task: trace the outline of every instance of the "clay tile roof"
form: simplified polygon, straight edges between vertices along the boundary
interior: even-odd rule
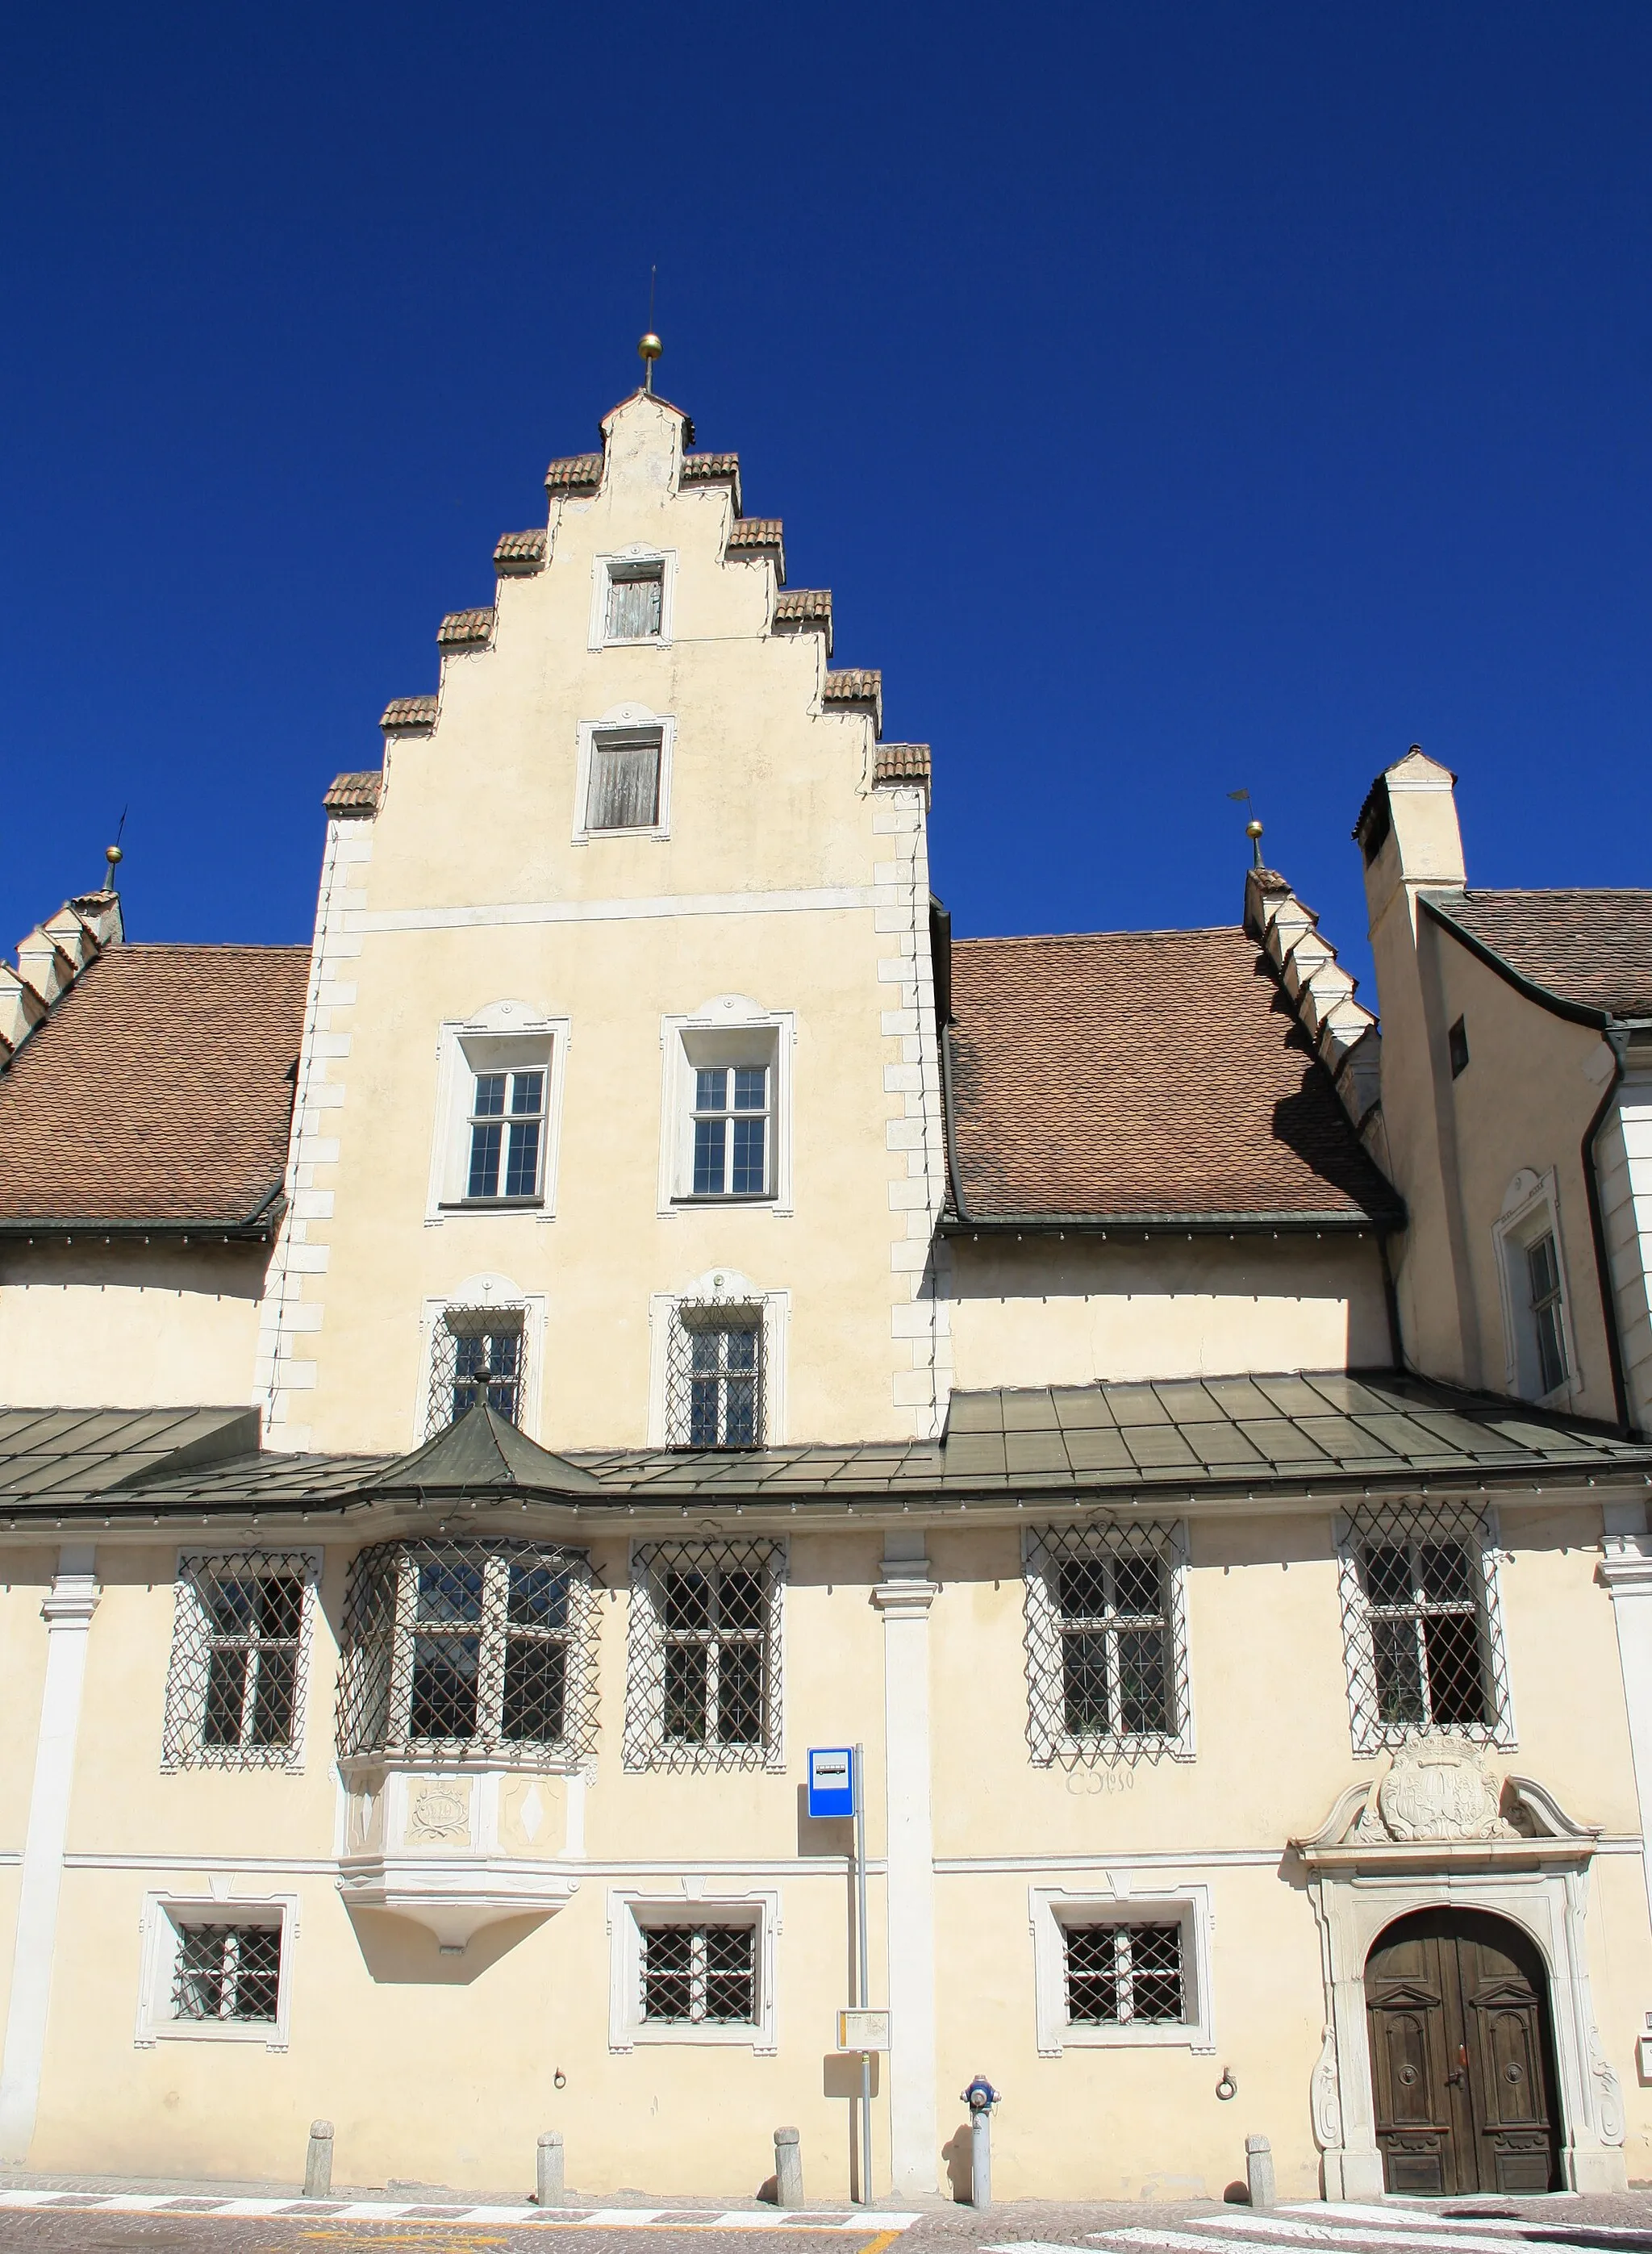
[[[382,770],[343,773],[336,776],[324,796],[324,808],[329,815],[344,816],[376,813],[379,806],[382,779]]]
[[[783,545],[783,522],[776,519],[739,518],[731,526],[727,544],[731,550],[778,548]]]
[[[874,766],[874,785],[920,783],[928,789],[931,780],[931,747],[926,744],[879,744],[876,749]]]
[[[0,1227],[195,1225],[215,1229],[270,1225],[282,1186],[309,967],[307,947],[126,945],[113,946],[87,968],[0,1078]]]
[[[1630,1018],[1652,1017],[1652,891],[1571,888],[1539,891],[1475,889],[1426,895],[1431,908],[1528,982],[1584,1009]]]
[[[553,493],[569,493],[595,490],[600,481],[603,462],[601,451],[554,460],[549,465],[544,480],[547,490]]]
[[[832,597],[830,590],[797,590],[781,591],[776,598],[775,624],[808,626],[823,626],[830,634],[832,614]]]
[[[1360,1144],[1264,955],[1239,928],[974,940],[953,945],[951,998],[956,1023],[949,1036],[954,1181],[962,1219],[1285,1216],[1353,1223],[1399,1218],[1399,1202]]]
[[[729,452],[703,452],[686,454],[683,458],[681,482],[685,485],[711,482],[738,478],[738,454]]]
[[[410,732],[434,728],[438,716],[438,698],[434,695],[394,699],[385,709],[381,720],[381,727],[387,732]]]
[[[495,547],[493,556],[497,569],[518,572],[536,570],[544,564],[546,551],[546,530],[540,528],[502,535]]]
[[[881,673],[878,669],[863,668],[827,672],[823,686],[823,702],[826,707],[871,707],[877,728],[881,727]]]
[[[493,607],[481,607],[446,614],[441,622],[437,637],[439,648],[446,650],[485,646],[492,635],[495,614]]]

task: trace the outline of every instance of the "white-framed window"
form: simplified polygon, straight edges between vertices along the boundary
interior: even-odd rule
[[[449,1298],[426,1300],[422,1312],[423,1354],[415,1442],[429,1441],[484,1400],[495,1413],[534,1438],[537,1430],[546,1310],[544,1295],[520,1293],[508,1277],[487,1272],[469,1278]]]
[[[1518,1396],[1541,1404],[1568,1401],[1576,1384],[1577,1361],[1569,1314],[1557,1179],[1552,1170],[1543,1175],[1524,1168],[1513,1178],[1494,1231],[1505,1331],[1507,1385]]]
[[[298,1896],[287,1894],[233,1899],[214,1895],[195,1899],[153,1893],[146,1896],[140,1922],[141,1956],[136,2045],[146,2048],[164,2039],[257,2042],[270,2050],[285,2050],[289,2040],[291,1954],[298,1934]]]
[[[592,649],[620,645],[668,644],[671,640],[677,558],[676,552],[634,544],[620,551],[598,554],[594,560],[592,609],[589,641]]]
[[[438,1032],[437,1116],[426,1210],[427,1224],[466,1215],[523,1211],[545,1219],[554,1217],[562,1105],[569,1028],[567,1018],[549,1017],[524,1001],[505,1001],[488,1005],[468,1020],[443,1023]]]
[[[628,1770],[783,1768],[782,1607],[787,1553],[780,1542],[643,1543],[633,1551],[623,1763]]]
[[[784,1215],[792,1212],[791,1152],[792,1068],[796,1032],[793,1012],[768,1011],[746,995],[732,994],[712,998],[690,1014],[666,1017],[662,1025],[662,1100],[659,1210],[665,1214],[697,1203],[759,1206]]]
[[[1023,1538],[1029,1749],[1036,1764],[1073,1766],[1169,1757],[1190,1760],[1194,1751],[1186,1614],[1186,1536],[1180,1522],[1126,1522],[1110,1524],[1028,1529]]]
[[[766,1889],[704,1892],[698,1881],[688,1878],[674,1895],[613,1889],[607,1897],[610,1954],[610,2049],[626,2053],[637,2045],[681,2043],[744,2047],[763,2055],[776,2050],[775,1956],[780,1922],[779,1892]]]
[[[635,705],[623,705],[598,721],[580,724],[572,840],[577,845],[610,837],[666,839],[669,833],[670,780],[676,721]]]
[[[302,1764],[304,1723],[315,1590],[321,1565],[319,1550],[186,1550],[178,1556],[173,1625],[164,1710],[162,1768],[166,1772],[192,1767],[298,1768]]]
[[[663,1448],[739,1450],[782,1445],[785,1438],[785,1351],[789,1317],[789,1293],[762,1290],[733,1268],[710,1270],[681,1293],[654,1295],[651,1302],[650,1446]]]
[[[1183,2048],[1202,2053],[1214,2049],[1211,1992],[1209,1889],[1193,1884],[1149,1897],[1052,1887],[1029,1889],[1029,1915],[1033,1942],[1037,2046],[1041,2055],[1058,2056],[1068,2048]]]
[[[528,1766],[557,1768],[576,1766],[593,1747],[596,1711],[595,1605],[587,1553],[555,1545],[499,1539],[432,1539],[372,1545],[354,1560],[346,1594],[337,1711],[338,1749],[342,1761],[382,1755],[443,1760],[499,1757]]]
[[[1501,1617],[1495,1526],[1491,1516],[1467,1503],[1418,1502],[1359,1508],[1338,1522],[1340,1595],[1353,1747],[1368,1754],[1439,1730],[1506,1748],[1515,1743],[1513,1705]]]

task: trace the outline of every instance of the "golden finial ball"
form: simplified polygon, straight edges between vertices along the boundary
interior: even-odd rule
[[[1264,825],[1260,821],[1253,818],[1246,825],[1246,836],[1252,840],[1260,839],[1264,834]]]
[[[124,858],[122,848],[117,845],[111,845],[105,849],[105,858],[112,871]]]
[[[662,340],[657,334],[650,332],[642,335],[638,346],[639,356],[646,362],[652,362],[662,355],[663,348]]]

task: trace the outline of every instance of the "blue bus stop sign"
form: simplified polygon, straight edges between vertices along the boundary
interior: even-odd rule
[[[810,1818],[850,1816],[854,1812],[853,1757],[851,1748],[810,1749],[808,1755],[808,1812]]]

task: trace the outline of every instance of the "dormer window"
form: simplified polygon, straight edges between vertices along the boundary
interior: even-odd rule
[[[630,561],[615,557],[609,562],[607,598],[604,639],[608,642],[660,640],[663,631],[664,565],[662,560]]]

